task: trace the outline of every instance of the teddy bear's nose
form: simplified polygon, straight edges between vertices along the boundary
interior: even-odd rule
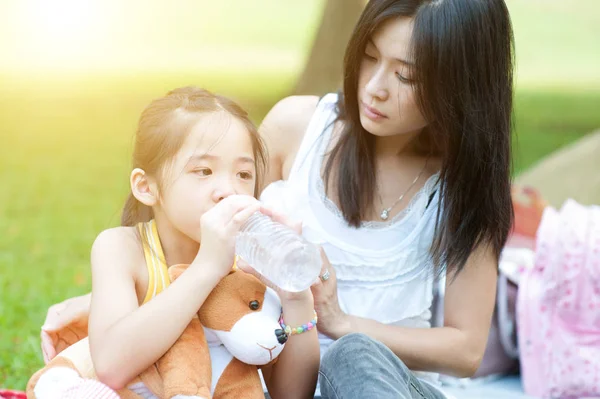
[[[275,334],[279,343],[282,344],[286,343],[288,337],[284,330],[282,329],[276,329],[275,332]]]

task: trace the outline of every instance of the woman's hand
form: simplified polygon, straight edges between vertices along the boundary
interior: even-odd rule
[[[88,335],[88,321],[90,306],[91,294],[70,298],[60,303],[51,306],[48,311],[44,324],[41,331],[41,347],[45,364],[47,363],[63,350]]]
[[[324,251],[320,248],[322,263],[322,269],[318,281],[310,287],[314,298],[315,307],[318,317],[318,331],[333,339],[337,339],[350,332],[350,317],[340,309],[338,298],[337,283],[335,270],[331,265]]]
[[[233,195],[224,199],[202,215],[200,223],[201,229],[201,245],[198,253],[192,265],[197,264],[201,267],[206,267],[207,262],[210,268],[209,272],[215,273],[218,280],[227,275],[233,266],[235,243],[236,236],[244,222],[254,213],[260,210],[261,206],[258,200],[253,197],[245,195]]]

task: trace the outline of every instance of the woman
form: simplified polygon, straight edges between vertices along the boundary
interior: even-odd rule
[[[319,98],[310,96],[290,97],[278,102],[265,118],[260,129],[271,155],[268,182],[261,199],[302,219],[304,235],[324,248],[324,267],[320,282],[313,287],[321,337],[320,393],[324,398],[392,397],[441,398],[445,396],[435,383],[437,372],[466,377],[474,374],[484,353],[494,303],[498,259],[512,223],[510,176],[513,42],[509,16],[504,0],[373,0],[368,3],[350,39],[344,62],[343,92]],[[60,317],[51,309],[46,321],[58,327],[85,319],[88,298],[82,297],[67,301]],[[434,282],[439,278],[446,283],[444,326],[429,329]],[[53,355],[54,345],[49,336],[43,337],[48,357]]]

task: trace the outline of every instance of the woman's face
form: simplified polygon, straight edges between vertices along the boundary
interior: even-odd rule
[[[428,124],[415,103],[414,93],[411,81],[414,73],[412,61],[409,57],[410,43],[413,26],[413,21],[409,18],[396,18],[383,23],[369,40],[360,65],[358,94],[360,118],[363,128],[372,134],[378,136],[390,136],[418,132]]]

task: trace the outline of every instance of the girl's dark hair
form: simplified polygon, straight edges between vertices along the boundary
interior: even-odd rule
[[[364,10],[354,30],[346,51],[344,62],[343,94],[338,101],[339,119],[344,121],[344,129],[325,166],[325,182],[329,187],[333,175],[336,180],[336,196],[345,219],[350,225],[358,227],[372,205],[376,183],[374,160],[374,137],[361,126],[358,105],[358,79],[367,41],[384,22],[401,17],[413,17],[414,24],[411,47],[415,96],[419,107],[428,124],[418,140],[426,145],[427,151],[440,155],[442,162],[440,174],[440,207],[438,212],[436,234],[431,250],[434,264],[440,269],[460,273],[473,249],[480,245],[490,245],[498,259],[512,225],[513,213],[510,189],[514,44],[509,14],[504,0],[370,0]]]

